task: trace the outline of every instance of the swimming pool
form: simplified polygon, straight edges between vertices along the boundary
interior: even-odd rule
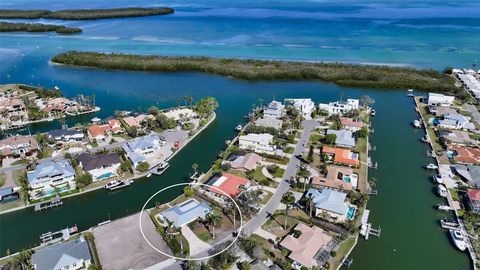
[[[97,177],[97,179],[102,180],[110,178],[115,176],[115,174],[111,172],[109,172],[104,174],[103,174]]]
[[[356,207],[351,207],[353,206],[349,207],[347,214],[347,219],[349,220],[353,220],[355,216],[356,211]]]
[[[345,182],[350,183],[351,181],[350,177],[344,177],[343,180]]]

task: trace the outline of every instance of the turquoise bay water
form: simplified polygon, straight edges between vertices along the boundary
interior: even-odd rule
[[[143,110],[152,105],[162,107],[175,106],[177,97],[192,96],[197,99],[209,95],[217,97],[220,104],[216,121],[172,160],[172,166],[164,175],[138,181],[125,190],[113,193],[102,190],[65,200],[65,206],[37,214],[31,209],[0,215],[0,255],[8,249],[15,251],[38,244],[40,233],[76,224],[83,230],[109,218],[115,219],[139,211],[145,200],[156,191],[168,185],[188,180],[192,162],[198,163],[202,172],[208,169],[227,139],[233,138],[235,126],[243,121],[242,117],[259,98],[268,101],[273,98],[310,97],[316,102],[325,102],[338,99],[342,93],[347,97],[358,97],[367,93],[376,100],[377,117],[372,121],[376,132],[371,139],[377,150],[372,157],[379,162],[379,169],[369,173],[377,182],[378,196],[373,197],[369,204],[373,224],[382,226],[382,238],[360,241],[352,255],[354,262],[351,269],[418,269],[463,270],[469,267],[468,257],[454,249],[446,232],[439,229],[438,220],[443,217],[432,208],[438,202],[428,175],[421,167],[431,161],[425,157],[426,146],[420,142],[422,131],[411,129],[409,122],[417,117],[411,100],[405,97],[405,91],[395,91],[347,88],[321,82],[250,82],[194,73],[157,73],[113,71],[68,67],[50,64],[49,59],[55,54],[70,50],[88,50],[150,54],[179,54],[318,61],[344,61],[358,63],[380,63],[440,69],[448,65],[468,67],[479,58],[480,22],[479,5],[475,0],[440,3],[433,1],[376,2],[372,1],[207,1],[165,1],[160,4],[153,1],[45,1],[3,0],[0,8],[33,8],[56,9],[89,7],[96,8],[133,5],[140,6],[167,5],[177,9],[174,15],[165,16],[87,21],[60,21],[32,20],[42,22],[58,23],[84,28],[82,35],[64,36],[53,34],[0,34],[0,83],[23,83],[52,87],[58,85],[66,96],[71,97],[79,93],[96,94],[97,104],[103,108],[96,116],[102,117],[111,116],[114,110]],[[34,133],[61,126],[56,122],[31,126]],[[163,203],[180,193],[180,188],[157,199]],[[66,120],[69,125],[79,122],[88,122],[92,115]]]

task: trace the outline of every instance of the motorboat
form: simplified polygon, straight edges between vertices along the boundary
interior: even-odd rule
[[[429,140],[427,135],[423,136],[425,137],[422,137],[421,141],[422,139],[422,142],[427,143],[429,143]]]
[[[102,120],[100,118],[96,117],[95,117],[91,119],[91,123],[98,123]]]
[[[452,240],[457,248],[462,251],[465,251],[467,247],[467,245],[465,239],[460,230],[456,229],[451,229],[449,230]]]
[[[455,219],[451,219],[445,218],[441,220],[440,221],[441,227],[447,229],[455,229],[459,228],[459,225]]]
[[[444,180],[444,179],[441,174],[435,174],[433,177],[434,181],[438,183],[439,184],[443,184]]]
[[[169,165],[169,163],[165,161],[161,162],[157,167],[157,171],[163,170],[164,169],[168,167]]]
[[[371,116],[375,116],[376,114],[376,113],[375,109],[371,109],[370,114]]]
[[[443,185],[439,185],[438,188],[438,192],[439,196],[443,197],[447,197],[447,190],[445,186]]]
[[[417,119],[413,121],[413,126],[416,128],[420,128],[421,126],[421,121]]]
[[[106,189],[110,189],[110,190],[120,185],[121,185],[121,181],[116,180],[112,180],[103,187]]]
[[[132,179],[127,179],[125,180],[120,181],[118,180],[114,180],[110,181],[106,186],[105,184],[105,188],[111,190],[111,191],[119,189],[126,187],[130,185],[134,182]]]
[[[432,163],[429,164],[424,167],[427,169],[434,170],[438,169],[438,166]]]
[[[152,176],[152,173],[150,173],[145,176],[148,178]]]
[[[236,126],[235,130],[237,131],[241,131],[243,128],[243,126],[239,124],[239,125]]]
[[[446,211],[450,211],[452,210],[450,206],[442,204],[438,204],[437,207],[438,210]]]
[[[413,89],[409,88],[411,89],[406,90],[409,92],[413,92]]]
[[[436,153],[432,150],[428,150],[427,152],[427,156],[430,157],[435,158],[436,157]]]

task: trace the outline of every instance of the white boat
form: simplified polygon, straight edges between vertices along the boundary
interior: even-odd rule
[[[413,126],[416,128],[420,128],[421,126],[421,122],[418,120],[414,120],[413,122]]]
[[[236,126],[235,130],[237,131],[241,131],[243,128],[243,126],[239,124],[239,125]]]
[[[429,164],[424,167],[427,169],[435,170],[438,169],[438,166],[432,163]]]
[[[413,89],[409,88],[411,89],[406,90],[409,92],[413,92]]]
[[[439,196],[443,197],[447,197],[447,190],[445,186],[443,185],[439,185],[438,188],[438,192]]]
[[[442,204],[438,204],[437,206],[438,210],[449,211],[451,211],[452,210],[450,206]]]
[[[61,89],[57,86],[54,86],[55,91],[56,90],[57,90]]]
[[[422,140],[421,138],[422,142],[427,143],[429,143],[429,140],[426,134],[423,138],[422,136]]]
[[[465,251],[467,247],[467,245],[465,241],[465,239],[460,230],[451,229],[449,230],[452,240],[457,248],[462,251]]]
[[[434,157],[432,158],[436,157],[436,155],[434,151],[432,150],[428,150],[427,153],[428,158],[429,157]]]
[[[373,109],[371,109],[370,115],[373,116],[377,115],[376,114],[376,111]]]
[[[150,173],[145,176],[148,178],[152,176],[152,173]]]
[[[117,181],[119,180],[114,180],[110,181],[106,186],[105,184],[105,188],[110,190],[112,191],[123,188],[128,186],[134,182],[132,179],[126,179],[128,180]]]
[[[438,183],[439,184],[443,184],[444,180],[443,182],[443,178],[441,174],[437,174],[433,176],[434,181]]]
[[[460,226],[459,225],[456,221],[457,220],[445,218],[441,220],[440,221],[441,227],[445,229],[456,229]]]
[[[160,163],[157,168],[158,171],[162,170],[168,167],[169,165],[169,163],[165,161],[164,161]]]
[[[91,119],[91,123],[97,123],[101,121],[101,119],[97,117],[95,117]]]
[[[106,189],[111,189],[116,187],[120,185],[121,183],[121,181],[116,180],[112,180],[103,187]]]

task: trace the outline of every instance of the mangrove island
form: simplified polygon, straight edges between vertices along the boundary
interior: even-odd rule
[[[54,56],[51,62],[69,65],[125,70],[169,72],[192,71],[219,75],[248,80],[318,80],[335,83],[342,86],[382,88],[387,89],[403,89],[412,88],[424,91],[434,91],[460,95],[462,90],[455,85],[455,79],[448,74],[432,70],[421,70],[412,68],[370,65],[358,65],[342,63],[315,63],[309,62],[261,60],[186,56],[152,56],[110,53],[86,52],[71,51]]]
[[[76,34],[82,32],[81,28],[76,28],[66,27],[62,25],[56,25],[36,23],[20,23],[0,22],[0,32],[55,32],[59,34]]]
[[[123,8],[101,9],[83,9],[61,10],[56,11],[44,10],[30,10],[8,9],[0,9],[0,18],[5,19],[38,19],[42,18],[47,19],[74,20],[86,20],[112,18],[133,17],[163,15],[174,13],[173,8],[161,7],[156,8]]]

